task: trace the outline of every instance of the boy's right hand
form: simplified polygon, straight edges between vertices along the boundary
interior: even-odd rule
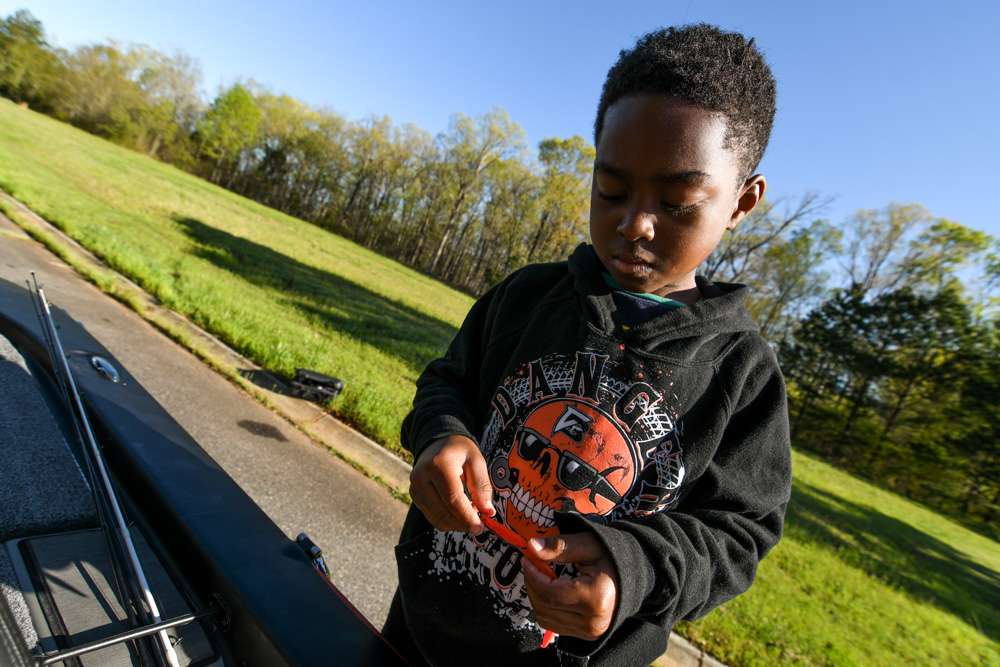
[[[489,478],[486,462],[475,441],[465,436],[451,435],[435,441],[423,450],[413,467],[410,478],[410,492],[412,500],[434,527],[442,531],[460,530],[479,535],[485,528],[479,517],[480,510],[490,517],[496,513],[492,503],[493,488]]]

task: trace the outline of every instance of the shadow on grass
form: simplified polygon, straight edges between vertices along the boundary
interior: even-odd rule
[[[175,221],[197,246],[195,255],[256,285],[281,291],[292,306],[318,320],[331,329],[335,329],[401,360],[417,373],[421,372],[429,361],[442,353],[457,331],[452,325],[418,311],[335,274],[310,266],[270,248],[221,230],[189,217],[175,217]]]
[[[965,620],[989,638],[996,640],[1000,627],[995,611],[1000,607],[1000,573],[972,560],[946,543],[904,522],[882,513],[871,507],[858,504],[807,484],[796,481],[787,517],[787,534],[800,540],[821,544],[835,549],[842,560],[859,567],[900,589]]]

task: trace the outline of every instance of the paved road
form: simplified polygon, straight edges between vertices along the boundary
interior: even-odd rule
[[[31,270],[37,273],[51,301],[68,312],[119,359],[138,380],[292,539],[303,529],[324,549],[337,585],[378,627],[384,619],[396,581],[393,548],[407,508],[383,489],[324,450],[163,335],[129,309],[101,293],[0,214],[0,278],[22,285]]]

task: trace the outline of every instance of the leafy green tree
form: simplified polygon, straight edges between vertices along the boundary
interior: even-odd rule
[[[238,162],[244,152],[254,146],[258,138],[261,122],[261,112],[253,96],[247,88],[240,84],[235,84],[220,93],[197,124],[197,139],[200,155],[209,161],[211,168],[210,177],[212,181],[230,183],[237,177]]]
[[[198,63],[189,56],[178,51],[171,56],[145,46],[131,47],[129,54],[135,64],[134,78],[145,97],[145,105],[135,110],[135,120],[141,131],[136,147],[154,157],[159,157],[184,167],[193,167],[195,157],[190,139],[202,111],[202,103],[200,95],[201,72]]]
[[[996,421],[998,395],[994,390],[997,351],[996,322],[980,317],[959,276],[978,264],[988,266],[992,238],[952,222],[914,215],[887,216],[869,241],[856,241],[848,252],[855,275],[865,282],[833,291],[827,300],[804,317],[791,338],[782,344],[780,357],[788,378],[794,445],[815,451],[860,474],[952,514],[966,513],[962,520],[983,525],[997,510]]]
[[[748,307],[759,327],[762,336],[773,341],[780,341],[789,337],[795,325],[808,309],[826,294],[829,274],[824,267],[833,254],[838,250],[841,232],[826,221],[818,220],[807,226],[796,229],[786,238],[775,239],[759,252],[751,264],[753,275],[750,281],[753,287]]]
[[[138,58],[134,54],[121,49],[115,44],[81,46],[66,58],[67,70],[66,93],[60,101],[57,111],[58,115],[83,129],[127,145],[134,144],[143,132],[138,118],[148,110],[149,104],[146,96],[136,79]]]
[[[20,10],[0,20],[0,94],[16,102],[23,102],[40,111],[52,112],[62,91],[62,83],[65,69],[59,55],[46,41],[42,24],[28,10]]]
[[[474,231],[467,236],[466,248],[461,248],[451,256],[444,279],[453,284],[460,284],[473,291],[482,291],[504,277],[513,269],[523,265],[525,259],[523,238],[528,225],[538,216],[540,179],[523,161],[515,158],[507,158],[496,163],[488,174],[486,185],[487,193],[480,220],[465,229]]]
[[[356,235],[365,236],[358,223],[358,218],[362,219],[361,226],[371,217],[367,209],[378,188],[378,183],[381,173],[390,159],[393,130],[391,119],[387,116],[377,117],[372,116],[362,123],[352,125],[347,132],[349,163],[339,215],[343,225],[353,227]]]
[[[953,429],[949,434],[952,446],[960,452],[968,462],[961,484],[958,511],[963,515],[980,517],[984,524],[995,528],[1000,508],[1000,319],[979,324],[975,335],[969,339],[973,353],[967,357],[968,361],[961,371],[962,383],[958,401],[949,408],[946,418],[953,424],[961,424],[962,429]]]
[[[595,150],[583,137],[575,135],[566,139],[550,138],[540,141],[538,158],[543,168],[540,202],[540,213],[533,232],[528,241],[526,262],[537,261],[541,257],[565,256],[572,247],[589,237],[588,222],[589,198]]]
[[[986,277],[986,287],[993,288],[1000,286],[1000,241],[994,240],[992,249],[989,252],[984,261],[984,265]]]
[[[973,263],[987,251],[992,240],[988,234],[945,219],[937,219],[932,221],[929,227],[910,243],[907,252],[894,272],[897,284],[917,289],[936,291],[947,289],[951,283],[958,282],[957,272]]]
[[[344,142],[343,135],[346,121],[336,114],[319,112],[286,95],[276,95],[259,91],[254,98],[260,113],[259,132],[252,150],[246,150],[241,165],[240,179],[232,187],[242,193],[264,203],[307,219],[316,220],[319,213],[318,201],[331,185],[339,190],[337,179],[344,169]]]
[[[456,235],[463,235],[463,231],[471,221],[466,215],[482,202],[484,172],[498,160],[517,154],[523,150],[523,130],[503,109],[495,109],[474,120],[459,113],[453,118],[449,132],[441,137],[444,159],[445,190],[442,194],[449,202],[448,212],[444,220],[428,269],[431,274],[435,274],[449,244]]]

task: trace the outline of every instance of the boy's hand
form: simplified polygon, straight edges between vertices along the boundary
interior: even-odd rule
[[[533,550],[545,561],[574,564],[579,573],[577,578],[561,577],[551,580],[525,558],[521,560],[528,594],[535,612],[536,622],[542,627],[562,635],[577,637],[591,641],[596,640],[609,629],[615,611],[619,584],[617,571],[602,543],[590,531],[529,540],[528,548]]]
[[[410,478],[410,492],[412,500],[432,525],[439,530],[462,530],[478,535],[485,529],[477,513],[482,510],[488,517],[496,514],[492,502],[493,489],[489,476],[485,459],[474,441],[465,436],[451,435],[437,440],[422,451],[412,470]]]

